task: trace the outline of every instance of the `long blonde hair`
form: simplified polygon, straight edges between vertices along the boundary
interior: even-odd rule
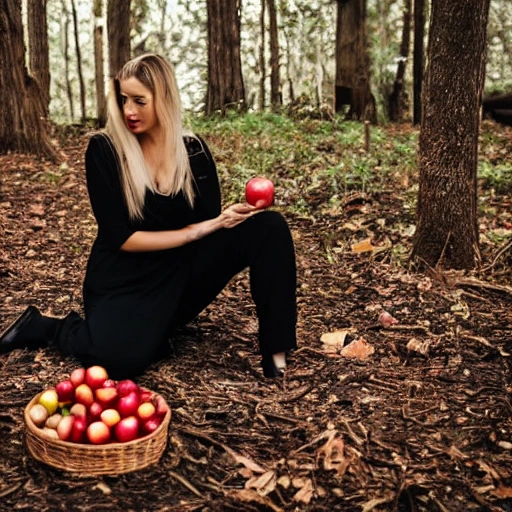
[[[155,54],[144,54],[127,62],[111,82],[107,105],[107,120],[105,131],[110,138],[119,156],[123,191],[130,219],[142,219],[145,195],[147,190],[160,193],[151,177],[138,139],[127,127],[125,123],[120,92],[120,81],[133,77],[137,78],[153,95],[156,115],[164,134],[164,150],[167,154],[165,173],[168,178],[164,192],[167,195],[175,195],[182,191],[191,206],[194,200],[193,178],[189,160],[183,137],[185,133],[182,122],[182,107],[173,67],[165,58]]]

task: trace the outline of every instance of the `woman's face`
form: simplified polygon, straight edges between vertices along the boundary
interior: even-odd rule
[[[123,112],[126,125],[133,134],[138,135],[154,132],[159,126],[154,104],[154,100],[152,92],[147,88],[135,77],[131,77],[120,81],[120,88],[123,105]]]

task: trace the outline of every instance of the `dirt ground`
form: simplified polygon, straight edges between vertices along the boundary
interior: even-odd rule
[[[64,472],[34,460],[26,450],[23,409],[34,395],[65,377],[79,364],[50,350],[16,351],[0,357],[0,511],[237,511],[456,512],[512,511],[512,355],[512,249],[486,241],[483,253],[485,271],[469,275],[450,273],[415,274],[396,264],[393,251],[411,246],[407,228],[413,221],[401,192],[385,191],[348,198],[337,212],[319,213],[314,219],[286,213],[295,238],[298,266],[299,348],[292,354],[284,381],[263,378],[256,346],[256,319],[245,272],[234,279],[213,305],[172,340],[172,357],[151,368],[138,382],[164,396],[173,410],[167,446],[158,464],[143,470],[116,476],[92,477]],[[69,139],[63,149],[68,162],[59,168],[24,155],[0,156],[0,330],[32,303],[54,317],[81,310],[81,286],[87,255],[96,230],[87,197],[83,172],[84,136]],[[511,197],[495,196],[492,216],[481,225],[512,229]],[[384,310],[398,321],[386,327],[378,319]],[[370,355],[350,354],[352,340]],[[353,247],[351,241],[367,236],[372,242]]]

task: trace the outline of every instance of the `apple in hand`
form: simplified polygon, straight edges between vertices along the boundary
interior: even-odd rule
[[[272,181],[267,178],[261,177],[255,177],[247,181],[245,193],[246,202],[256,207],[261,209],[270,207],[274,201],[274,186]]]

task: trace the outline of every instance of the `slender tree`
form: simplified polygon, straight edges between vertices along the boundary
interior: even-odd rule
[[[107,9],[107,26],[109,50],[109,73],[112,78],[130,58],[131,53],[130,46],[130,0],[108,0]]]
[[[267,75],[265,62],[266,62],[265,56],[266,54],[265,50],[266,32],[265,20],[266,6],[266,0],[261,0],[260,23],[260,32],[261,42],[259,50],[259,64],[260,78],[259,87],[260,91],[259,98],[259,105],[260,111],[263,111],[265,107],[266,93],[266,89],[265,84]]]
[[[403,19],[403,26],[399,60],[393,88],[388,100],[388,117],[391,122],[396,122],[402,119],[403,114],[404,96],[404,81],[406,66],[409,55],[411,24],[411,14],[412,0],[405,0]]]
[[[50,98],[50,82],[49,51],[47,21],[47,0],[28,0],[27,5],[29,64],[29,69],[31,76],[37,80],[42,94],[42,105],[45,117],[48,117]]]
[[[366,24],[366,0],[337,0],[338,11],[337,16],[336,45],[335,111],[341,112],[346,104],[350,107],[347,116],[352,119],[365,120],[376,122],[375,102],[371,93],[369,75],[369,61],[367,51]]]
[[[0,152],[5,152],[10,150],[47,156],[53,160],[57,159],[56,152],[50,141],[49,130],[43,106],[43,94],[37,82],[29,75],[25,62],[25,50],[22,21],[21,6],[21,0],[0,0],[0,67],[0,88],[3,97],[0,103],[0,114],[2,121],[0,125]]]
[[[106,120],[106,105],[105,88],[104,65],[104,59],[103,48],[104,42],[102,18],[103,18],[103,0],[94,0],[93,8],[94,24],[94,46],[95,68],[96,108],[96,113],[99,127],[104,127]]]
[[[79,29],[77,13],[76,7],[75,0],[71,0],[72,14],[74,30],[74,34],[75,48],[77,63],[77,70],[79,82],[80,99],[81,113],[81,122],[85,124],[86,118],[86,97],[85,86],[82,69],[82,62],[79,38]]]
[[[268,4],[270,41],[270,45],[271,95],[271,106],[275,109],[282,105],[282,96],[280,79],[279,46],[277,13],[275,0],[267,0]]]
[[[424,69],[424,50],[425,28],[425,18],[426,0],[414,0],[414,38],[413,61],[413,122],[415,125],[420,123],[421,119],[422,93],[422,89]]]
[[[216,112],[224,113],[226,109],[231,108],[242,110],[246,109],[245,91],[242,74],[240,48],[240,12],[241,4],[240,0],[208,0],[207,4],[208,20],[208,81],[205,106],[205,114],[210,115]]]
[[[480,259],[477,220],[477,158],[480,121],[480,108],[485,77],[486,31],[490,0],[433,0],[429,32],[428,55],[428,64],[425,77],[419,147],[419,191],[417,209],[417,217],[412,256],[418,261],[432,267],[438,266],[457,269],[472,269]]]

